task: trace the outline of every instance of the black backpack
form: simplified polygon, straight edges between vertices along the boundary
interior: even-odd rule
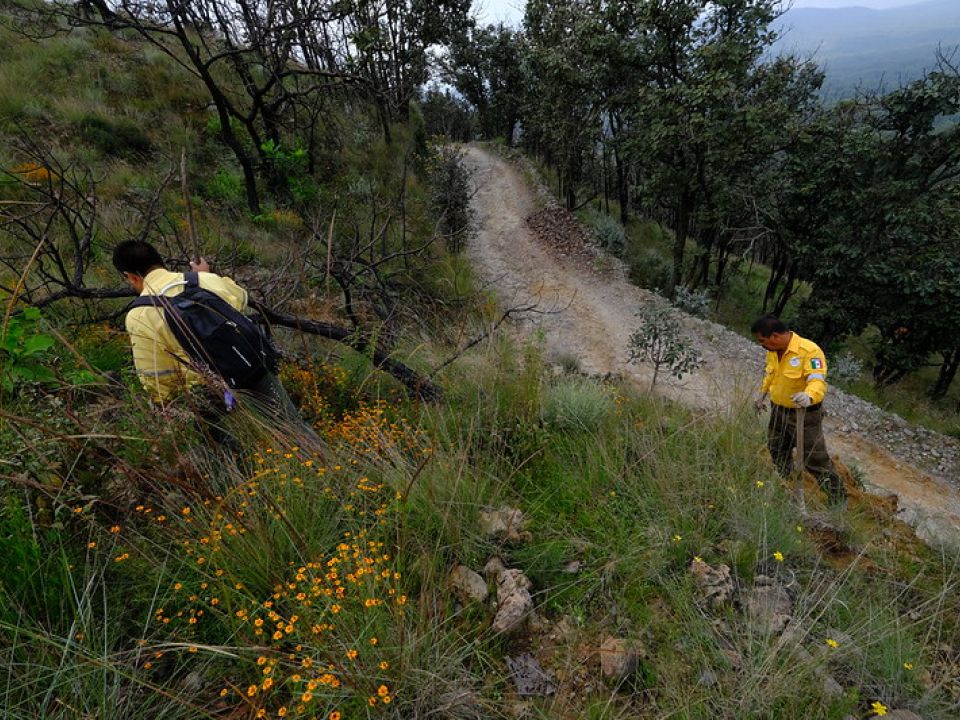
[[[199,287],[197,272],[188,272],[183,274],[186,286],[180,294],[171,297],[152,295],[140,296],[130,305],[130,309],[138,307],[156,307],[163,310],[166,323],[191,360],[202,368],[208,368],[220,376],[233,389],[249,389],[268,373],[276,373],[279,355],[274,345],[251,319],[235,309],[216,293]]]

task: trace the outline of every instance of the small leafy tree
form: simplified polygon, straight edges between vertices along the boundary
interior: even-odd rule
[[[18,383],[44,383],[56,381],[56,377],[49,367],[38,362],[55,344],[55,338],[38,330],[37,326],[41,317],[40,310],[29,306],[21,312],[8,318],[6,325],[0,333],[0,384],[5,392],[12,392]]]
[[[654,370],[650,390],[654,389],[661,367],[665,368],[678,379],[700,367],[703,361],[699,353],[684,334],[679,321],[674,311],[664,303],[658,302],[645,307],[638,313],[639,325],[628,340],[629,363],[649,362],[653,364]]]
[[[440,229],[448,250],[454,253],[460,252],[472,233],[473,213],[470,203],[473,193],[471,185],[471,173],[463,162],[464,152],[456,146],[440,145],[435,147],[427,165],[428,181],[430,189],[430,202],[433,210],[440,219]]]

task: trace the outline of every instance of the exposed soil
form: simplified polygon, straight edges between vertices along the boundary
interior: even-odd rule
[[[528,329],[539,328],[544,334],[548,357],[556,362],[575,357],[585,373],[621,375],[648,389],[652,368],[628,363],[626,348],[638,309],[657,296],[630,283],[621,264],[597,248],[571,215],[551,202],[542,188],[532,189],[513,163],[487,150],[472,145],[466,149],[466,162],[473,172],[476,191],[474,199],[478,233],[468,247],[470,258],[481,279],[496,291],[505,307],[535,303],[543,313],[528,315]],[[918,536],[926,542],[960,544],[960,496],[953,459],[957,441],[907,424],[901,419],[833,388],[825,403],[828,448],[845,466],[857,468],[867,490],[875,496],[897,496],[897,517],[915,528]],[[657,393],[700,411],[722,415],[741,410],[755,394],[762,370],[763,353],[754,343],[716,324],[685,315],[686,330],[697,339],[705,362],[701,369],[681,380],[659,376],[655,389]],[[938,461],[932,468],[919,466],[926,457]]]

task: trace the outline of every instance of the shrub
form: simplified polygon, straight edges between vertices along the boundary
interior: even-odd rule
[[[594,231],[598,240],[604,249],[620,258],[624,255],[626,247],[626,239],[623,226],[613,217],[607,214],[599,214],[593,223]]]
[[[641,309],[638,315],[641,323],[628,340],[629,362],[651,362],[654,368],[650,389],[654,388],[661,367],[667,368],[678,379],[699,367],[702,363],[701,356],[689,340],[683,335],[681,325],[674,312],[664,302],[655,302]]]
[[[261,150],[266,159],[265,170],[268,187],[279,196],[288,198],[294,202],[303,205],[311,203],[317,196],[319,188],[314,180],[309,174],[309,158],[306,150],[300,146],[290,151],[271,139],[261,145]]]
[[[245,189],[242,177],[223,169],[218,169],[214,176],[202,185],[202,192],[205,197],[212,200],[235,201],[243,198]]]
[[[49,383],[57,380],[51,369],[40,361],[48,359],[50,349],[56,344],[54,337],[41,331],[39,326],[41,319],[40,311],[30,306],[20,313],[10,317],[0,336],[0,380],[0,386],[9,393],[19,384]]]
[[[841,386],[847,386],[859,379],[863,370],[863,364],[851,352],[846,351],[834,358],[829,365],[829,376],[832,381]]]
[[[707,289],[693,290],[684,285],[676,288],[676,294],[673,303],[677,308],[696,317],[705,318],[709,316],[711,300]]]
[[[614,402],[609,392],[601,385],[594,381],[584,378],[569,378],[547,387],[542,397],[542,419],[553,430],[596,430],[614,411]]]
[[[669,286],[672,271],[670,263],[656,250],[649,247],[630,253],[627,258],[630,280],[638,286],[653,290]]]
[[[135,157],[151,154],[153,145],[150,140],[140,127],[130,120],[122,119],[112,121],[100,116],[89,115],[80,122],[80,133],[84,141],[92,145],[105,155],[123,157]]]

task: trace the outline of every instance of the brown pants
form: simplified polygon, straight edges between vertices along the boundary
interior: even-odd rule
[[[804,468],[816,478],[821,488],[827,495],[830,502],[842,502],[846,497],[846,491],[827,451],[822,429],[822,407],[818,405],[804,411],[803,430],[803,446],[802,451]],[[792,449],[796,446],[797,424],[797,410],[773,404],[768,429],[768,447],[772,458],[781,476],[788,477],[793,469]]]

